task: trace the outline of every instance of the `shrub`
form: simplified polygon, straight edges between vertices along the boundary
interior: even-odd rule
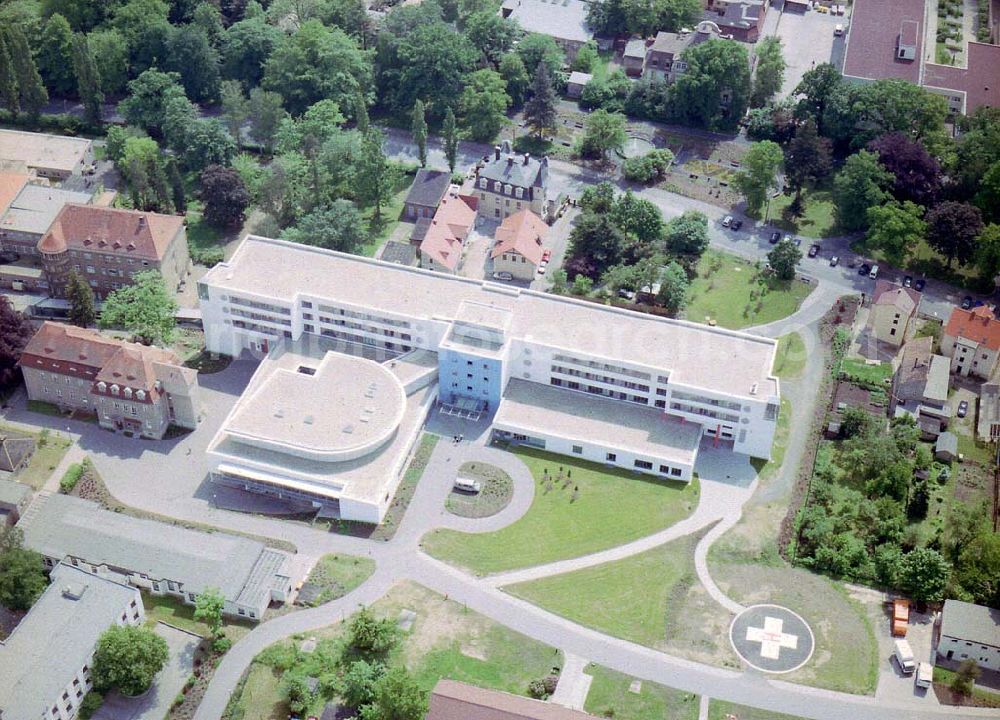
[[[68,469],[60,481],[60,492],[64,494],[69,494],[75,487],[83,475],[85,468],[84,463],[73,463]]]
[[[205,249],[191,248],[190,253],[191,259],[194,263],[208,267],[212,267],[224,260],[224,252],[222,248],[211,248]]]
[[[78,717],[82,720],[89,720],[103,704],[104,697],[101,693],[95,690],[91,690],[84,697],[80,705]]]
[[[629,181],[647,184],[654,183],[664,178],[674,158],[673,153],[666,149],[656,149],[641,157],[626,159],[622,166],[623,176]]]

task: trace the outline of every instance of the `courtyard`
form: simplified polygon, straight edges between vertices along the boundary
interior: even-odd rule
[[[787,96],[791,94],[806,72],[821,63],[831,63],[838,67],[842,65],[844,51],[846,46],[846,31],[850,21],[850,13],[840,16],[811,10],[802,14],[795,12],[783,11],[777,24],[776,35],[781,41],[786,67],[781,96]],[[834,30],[837,25],[844,25],[845,33],[842,37],[835,37]]]

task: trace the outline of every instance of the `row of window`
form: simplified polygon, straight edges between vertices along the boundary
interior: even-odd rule
[[[391,326],[408,328],[411,326],[410,322],[388,318],[380,315],[375,315],[368,313],[353,311],[322,304],[318,306],[319,312],[331,315],[338,315],[362,320],[369,321]],[[302,307],[306,307],[305,302]]]
[[[139,261],[144,267],[150,264],[148,260],[144,260],[138,261],[133,258],[125,258],[118,254],[110,253],[98,253],[99,258],[106,262],[112,262],[118,264],[123,264],[134,265]],[[90,252],[82,252],[73,250],[68,254],[72,257],[81,257],[86,260],[93,259],[94,255]],[[79,265],[75,265],[75,269],[79,269]]]
[[[681,412],[709,417],[730,422],[738,422],[739,416],[695,406],[688,403],[681,403],[672,401],[670,404],[670,409]]]
[[[680,477],[683,473],[682,469],[669,466],[664,464],[659,464],[659,473],[676,477]],[[645,470],[652,470],[654,466],[653,462],[637,459],[634,462],[634,468]],[[610,463],[617,463],[617,454],[614,452],[606,452],[606,461]],[[583,446],[577,445],[573,445],[570,451],[574,454],[583,455]],[[515,439],[522,438],[525,436],[514,435]]]
[[[525,196],[524,188],[502,183],[499,181],[494,181],[492,185],[493,192],[499,193],[507,195],[512,195],[521,200]],[[490,185],[487,178],[479,178],[479,188],[486,190],[490,189]]]
[[[601,382],[642,392],[649,392],[650,386],[625,380],[609,376],[599,375],[554,364],[550,366],[552,372],[577,377],[588,380]]]
[[[254,320],[269,322],[287,327],[291,327],[291,320],[287,318],[277,318],[271,315],[233,308],[229,309],[224,308],[224,312],[228,311],[230,314]]]
[[[563,387],[571,390],[584,391],[590,394],[594,394],[613,399],[625,401],[643,405],[648,405],[647,398],[640,396],[630,395],[626,393],[611,390],[591,385],[583,386],[579,383],[575,381],[565,381],[559,378],[550,378],[550,385],[557,387]]]
[[[742,410],[746,412],[750,410],[749,406],[744,408],[740,402],[715,399],[684,391],[675,389],[672,394],[672,399],[684,400],[712,406],[721,407],[729,410],[738,411]]]
[[[288,308],[272,304],[247,299],[236,296],[229,296],[228,301],[229,303],[257,309],[263,310],[282,315],[290,315],[292,311]],[[228,299],[224,295],[221,300],[225,301]]]
[[[620,366],[596,361],[585,360],[580,358],[559,354],[553,355],[553,361],[571,364],[615,373],[644,380],[651,381],[651,376],[649,373],[630,369]],[[667,378],[663,376],[658,376],[658,383],[667,384]]]

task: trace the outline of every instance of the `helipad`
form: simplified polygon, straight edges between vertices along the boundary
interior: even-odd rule
[[[810,628],[803,618],[789,609],[775,605],[756,605],[746,609],[733,620],[730,629],[730,641],[737,654],[751,667],[769,673],[787,673],[798,669],[810,659],[814,649],[814,637]]]

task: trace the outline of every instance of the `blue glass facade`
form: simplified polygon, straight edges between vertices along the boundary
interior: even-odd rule
[[[439,353],[439,392],[441,401],[445,403],[454,403],[457,398],[465,398],[487,403],[490,411],[495,410],[499,404],[503,388],[503,360],[495,357],[486,357],[468,352],[460,352],[450,348],[446,349],[442,348]]]

